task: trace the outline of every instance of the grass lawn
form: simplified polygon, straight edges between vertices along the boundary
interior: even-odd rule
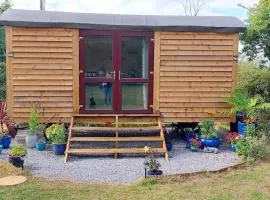
[[[156,180],[152,179],[142,180],[135,184],[129,186],[119,185],[94,184],[52,180],[37,178],[28,175],[28,181],[24,184],[18,186],[8,187],[0,187],[0,199],[6,200],[13,199],[33,200],[38,199],[81,199],[114,199],[121,200],[134,199],[138,200],[145,199],[173,199],[193,199],[199,200],[203,199],[220,200],[231,200],[235,199],[246,200],[257,200],[270,199],[270,164],[269,160],[255,165],[251,167],[244,167],[240,169],[236,169],[221,173],[215,174],[207,174],[195,175],[191,177],[182,177],[178,176]],[[20,171],[4,164],[0,162],[0,178],[9,174],[21,174]]]

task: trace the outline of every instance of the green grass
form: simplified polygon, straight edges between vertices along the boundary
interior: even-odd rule
[[[190,199],[203,200],[207,199],[212,200],[270,200],[270,163],[268,159],[268,162],[257,163],[256,165],[214,174],[208,173],[207,176],[201,174],[185,177],[181,176],[165,177],[161,179],[151,179],[143,180],[131,185],[119,185],[97,184],[62,181],[57,181],[33,177],[24,172],[28,177],[28,181],[24,184],[17,186],[0,188],[0,200],[19,199],[27,200],[44,199],[48,200],[55,199],[78,199],[82,200],[87,199],[115,199],[119,200],[134,199],[153,199],[157,200],[162,199]],[[11,167],[0,163],[0,178],[7,174],[21,174],[20,170],[14,169]]]

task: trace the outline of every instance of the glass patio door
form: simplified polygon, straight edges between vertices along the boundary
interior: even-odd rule
[[[153,100],[153,46],[153,42],[150,40],[154,37],[151,32],[120,32],[120,47],[119,53],[121,56],[119,64],[119,69],[120,95],[121,99],[119,101],[120,106],[122,113],[151,113],[152,111],[151,105]]]
[[[104,31],[82,30],[80,33],[80,113],[152,113],[151,107],[153,99],[153,44],[150,39],[154,37],[151,32],[133,32],[111,31]]]

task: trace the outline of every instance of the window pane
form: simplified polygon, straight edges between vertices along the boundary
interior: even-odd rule
[[[144,83],[125,83],[123,84],[122,85],[122,109],[124,110],[128,110],[147,109],[148,107],[148,84]]]
[[[148,78],[148,58],[149,46],[147,38],[141,37],[123,37],[122,40],[122,72],[125,73],[121,76],[124,78]]]
[[[110,83],[93,83],[89,84],[86,84],[85,89],[85,108],[88,109],[102,109],[111,110],[112,108],[112,84]]]
[[[86,64],[85,69],[85,76],[90,77],[104,77],[109,75],[112,70],[112,37],[106,36],[90,36],[86,38],[86,52],[85,57],[86,61],[85,64]]]

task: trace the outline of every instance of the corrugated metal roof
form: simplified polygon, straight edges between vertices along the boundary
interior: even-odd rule
[[[226,32],[241,32],[245,30],[245,26],[242,21],[235,17],[223,16],[166,16],[144,15],[129,15],[107,14],[74,13],[70,12],[43,11],[35,10],[23,10],[9,9],[0,16],[0,24],[3,25],[17,26],[38,27],[53,27],[76,28],[83,29],[100,28],[104,29],[111,28],[145,29],[152,30],[170,30],[193,31],[203,31]]]

